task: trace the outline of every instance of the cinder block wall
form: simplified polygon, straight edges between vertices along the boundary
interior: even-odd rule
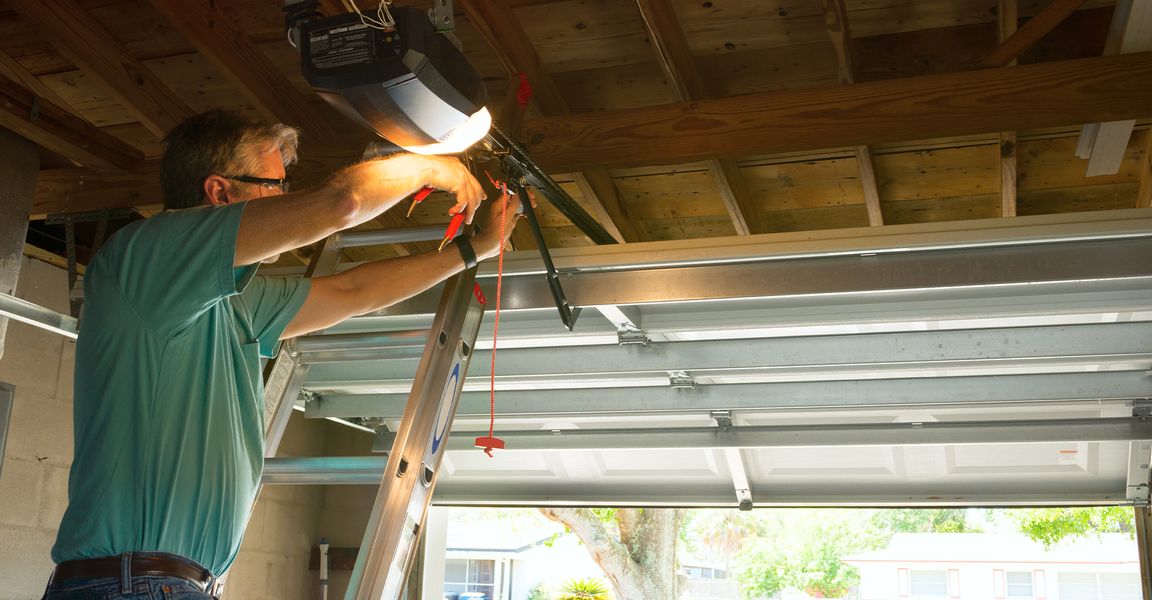
[[[0,600],[40,599],[53,565],[49,554],[67,501],[67,480],[73,452],[72,415],[72,379],[74,364],[74,343],[58,335],[15,322],[11,323],[0,368],[0,380],[16,386],[15,402],[0,479]],[[307,560],[312,546],[329,530],[337,533],[334,544],[358,546],[375,488],[332,487],[330,494],[324,486],[273,486],[265,490],[255,508],[240,553],[229,574],[224,596],[225,600],[305,600],[318,597],[317,572],[308,570]],[[328,454],[368,453],[372,437],[331,422],[306,420],[297,412],[292,418],[279,452],[283,456],[312,456]],[[67,272],[39,261],[25,260],[16,295],[59,312],[67,312]],[[350,495],[359,501],[347,503]],[[355,442],[341,441],[350,436]]]
[[[17,322],[10,322],[3,357],[0,361],[0,380],[15,385],[15,398],[0,479],[0,600],[40,598],[54,566],[49,555],[67,500],[67,480],[73,452],[72,411],[72,382],[74,343],[64,337]],[[67,276],[65,271],[39,261],[24,259],[17,289],[17,296],[60,312],[68,312]]]
[[[240,552],[228,575],[223,600],[306,600],[318,597],[318,574],[307,567],[311,547],[318,542],[317,528],[323,509],[323,486],[268,486],[263,489],[251,517]],[[305,420],[299,413],[294,413],[279,449],[279,456],[323,456],[323,443],[329,422]]]

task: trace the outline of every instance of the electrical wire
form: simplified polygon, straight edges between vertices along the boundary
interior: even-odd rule
[[[366,26],[386,31],[394,31],[396,22],[388,8],[393,0],[381,0],[376,10],[376,18],[365,15],[359,8],[354,0],[341,0],[345,8],[351,12],[355,12]]]

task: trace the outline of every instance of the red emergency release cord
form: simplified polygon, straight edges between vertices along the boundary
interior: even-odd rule
[[[498,273],[496,291],[495,312],[490,371],[490,424],[489,435],[476,438],[475,445],[483,450],[489,457],[493,457],[492,449],[505,449],[504,441],[494,436],[495,410],[495,375],[497,339],[500,320],[504,249],[504,243],[502,241],[498,255]],[[508,194],[507,183],[497,182],[488,174],[489,180],[502,192],[501,196],[502,200],[500,227],[500,240],[506,239],[506,218],[508,203]]]

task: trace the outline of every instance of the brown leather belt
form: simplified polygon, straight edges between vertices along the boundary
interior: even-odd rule
[[[158,553],[142,553],[131,556],[130,574],[134,577],[141,576],[160,576],[175,577],[187,580],[207,590],[215,582],[211,572],[192,561],[175,555]],[[122,574],[123,560],[120,555],[100,558],[65,561],[56,566],[52,578],[54,582],[74,579],[108,577],[120,578]]]

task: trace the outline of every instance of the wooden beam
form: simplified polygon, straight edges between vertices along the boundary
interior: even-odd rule
[[[1006,66],[1026,51],[1084,4],[1085,0],[1054,0],[1004,41],[986,58],[982,61],[980,66],[985,68]]]
[[[74,0],[39,0],[34,2],[15,2],[11,6],[36,24],[65,56],[75,64],[104,83],[111,96],[137,117],[142,124],[158,137],[162,137],[177,124],[195,112],[144,65],[133,57],[121,44]]]
[[[543,115],[567,115],[571,110],[551,76],[544,67],[521,24],[515,18],[512,5],[506,0],[468,0],[460,3],[468,19],[489,45],[510,77],[517,73],[523,73],[532,89],[532,100]],[[644,241],[643,233],[631,220],[609,173],[593,164],[574,172],[575,179],[589,203],[596,207],[597,211],[612,221],[604,226],[619,242]]]
[[[671,0],[635,0],[662,69],[681,101],[687,101],[706,98],[710,96],[691,51]],[[707,167],[719,191],[721,198],[738,235],[763,232],[758,216],[758,210],[740,174],[738,166],[733,159],[707,161]]]
[[[107,134],[63,108],[43,99],[7,77],[0,76],[0,127],[4,127],[43,147],[79,164],[102,169],[132,171],[143,159],[142,153],[116,138]]]
[[[92,212],[107,209],[159,206],[163,204],[159,184],[159,160],[140,162],[137,173],[119,173],[80,168],[61,168],[41,170],[37,179],[31,218],[36,219],[52,214],[79,212]]]
[[[246,36],[228,13],[231,4],[209,0],[151,0],[151,4],[180,31],[260,110],[268,117],[301,128],[310,140],[329,140],[337,138],[337,129],[309,105],[308,100]]]
[[[841,84],[853,83],[856,79],[854,64],[851,54],[851,33],[847,18],[845,0],[822,0],[825,25],[838,59],[838,78]]]
[[[875,165],[870,147],[864,145],[855,147],[855,153],[857,158],[861,184],[864,196],[870,226],[884,226],[884,220],[877,179],[875,172]]]
[[[1140,166],[1139,186],[1138,190],[1136,206],[1139,208],[1152,208],[1152,128],[1145,131],[1146,142],[1144,147],[1144,151]]]
[[[710,97],[705,83],[700,74],[671,0],[635,0],[637,6],[660,65],[669,82],[683,101]]]
[[[54,91],[7,53],[0,51],[0,75],[19,84],[41,98],[63,109],[70,108],[69,103],[62,98]]]
[[[1017,215],[1017,136],[1015,130],[1001,133],[1000,149],[1001,195],[1001,216],[1006,217],[1013,217]]]
[[[1000,144],[1000,167],[1001,217],[1007,217],[1017,216],[1017,135],[1015,131],[1007,131],[1001,133]],[[1002,44],[1017,32],[1018,18],[1018,0],[999,0],[998,41]],[[1017,61],[1013,60],[1006,66],[1015,66]]]
[[[671,105],[527,120],[524,125],[525,141],[538,165],[557,172],[571,172],[595,165],[606,168],[677,163],[716,158],[804,151],[993,132],[1065,126],[1072,123],[1147,117],[1152,103],[1152,53],[1140,53],[857,84],[833,88],[818,88],[754,94]]]
[[[854,64],[851,53],[851,33],[848,21],[845,0],[822,0],[826,27],[838,58],[838,78],[840,83],[845,85],[854,83],[856,78]],[[870,226],[880,226],[884,224],[881,202],[872,153],[868,145],[859,145],[855,149],[859,172],[859,180],[861,184]]]
[[[523,73],[532,89],[532,100],[543,115],[566,115],[571,111],[551,76],[544,67],[535,49],[531,44],[525,31],[513,14],[513,8],[507,0],[463,0],[460,5],[469,20],[489,45],[508,74]]]

